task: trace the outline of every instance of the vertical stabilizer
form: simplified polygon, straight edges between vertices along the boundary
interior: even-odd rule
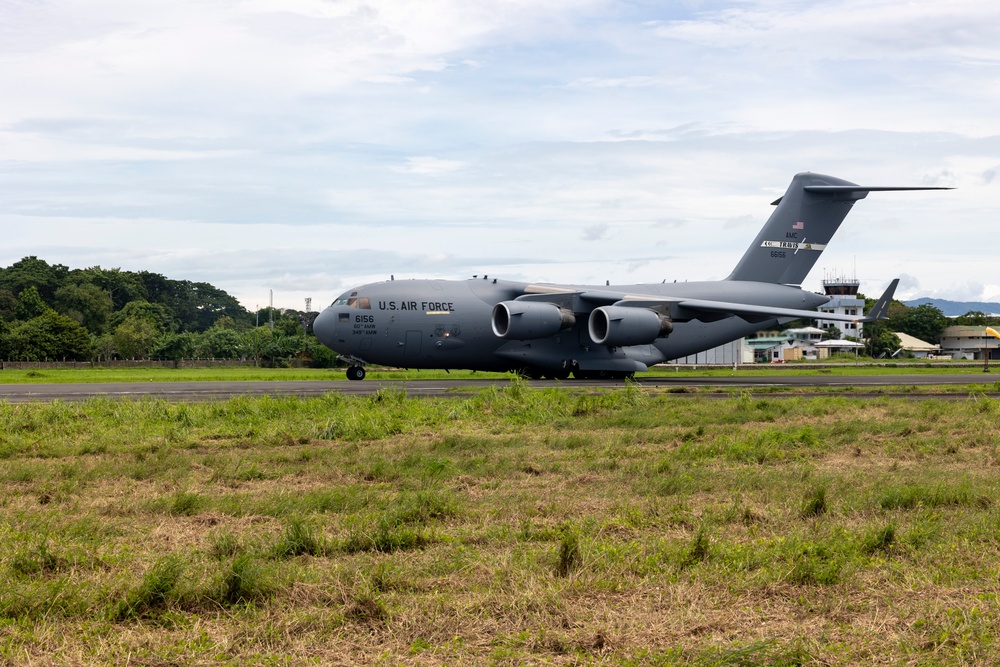
[[[784,195],[774,203],[777,207],[727,280],[753,281],[793,285],[801,284],[855,203],[873,191],[928,190],[951,189],[942,187],[924,187],[862,186],[834,177],[806,172],[796,175]]]
[[[818,174],[800,173],[795,176],[785,194],[777,201],[775,209],[728,279],[800,285],[856,201],[867,196],[867,189],[850,190],[857,185],[844,180]],[[807,191],[808,186],[839,186],[833,192]]]

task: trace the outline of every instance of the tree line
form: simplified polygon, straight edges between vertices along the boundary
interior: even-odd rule
[[[77,361],[123,359],[252,358],[268,366],[293,358],[301,358],[316,366],[334,365],[336,356],[311,336],[311,315],[299,311],[262,309],[256,313],[248,311],[232,296],[208,283],[169,279],[155,272],[100,268],[73,269],[30,256],[0,270],[0,359],[24,361]]]

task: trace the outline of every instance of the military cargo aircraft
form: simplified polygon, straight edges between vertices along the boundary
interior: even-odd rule
[[[362,381],[367,363],[417,369],[460,369],[519,372],[533,378],[625,378],[662,362],[703,351],[794,319],[816,319],[815,309],[830,300],[825,296],[801,289],[800,285],[854,204],[874,191],[949,189],[936,187],[867,187],[821,174],[797,173],[776,208],[726,280],[659,284],[586,286],[514,282],[484,276],[465,280],[392,280],[364,285],[343,294],[317,317],[312,327],[318,339],[348,362],[347,378]],[[892,282],[866,317],[823,313],[823,320],[867,322],[885,317],[899,279]]]

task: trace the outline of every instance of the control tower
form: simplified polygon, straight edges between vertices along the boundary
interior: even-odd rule
[[[857,297],[860,283],[856,277],[849,278],[842,275],[830,274],[825,274],[823,281],[824,294],[830,297],[830,301],[819,308],[819,312],[832,313],[862,317],[865,304],[865,299]],[[825,328],[832,326],[840,330],[842,337],[862,338],[863,325],[861,323],[833,321],[818,319],[818,327]]]

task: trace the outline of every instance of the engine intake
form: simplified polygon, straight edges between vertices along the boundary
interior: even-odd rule
[[[492,328],[495,335],[503,339],[518,340],[529,340],[550,337],[573,327],[576,322],[575,315],[570,311],[559,307],[551,303],[527,301],[505,301],[497,304],[492,311]]]
[[[648,344],[653,343],[656,339],[667,336],[673,329],[673,324],[669,318],[647,308],[613,306],[603,306],[593,310],[589,318],[588,327],[590,337],[595,344],[614,346],[624,346]]]

